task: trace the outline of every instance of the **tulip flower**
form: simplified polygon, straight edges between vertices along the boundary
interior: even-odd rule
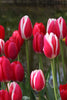
[[[4,82],[12,80],[13,78],[13,73],[12,69],[10,65],[10,61],[4,56],[0,57],[0,81],[6,81]]]
[[[15,61],[11,63],[11,67],[13,71],[13,80],[16,81],[22,81],[24,77],[24,69],[22,65],[19,61]]]
[[[56,19],[52,18],[49,18],[47,24],[47,31],[46,29],[47,33],[51,34],[50,33],[52,32],[55,33],[55,27]]]
[[[46,33],[46,35],[44,37],[44,46],[43,50],[45,55],[46,56],[51,59],[55,58],[58,54],[59,56],[60,46],[59,41],[56,35],[51,32],[50,34]]]
[[[45,56],[46,56],[51,59],[52,59],[51,62],[51,66],[53,79],[53,84],[54,88],[55,98],[57,100],[57,92],[56,85],[57,83],[56,82],[55,69],[55,62],[53,58],[55,58],[58,54],[59,56],[60,46],[59,41],[57,37],[54,33],[51,32],[50,34],[46,33],[46,35],[44,37],[44,45],[43,49]]]
[[[18,29],[20,34],[22,38],[27,40],[28,39],[31,37],[32,33],[32,24],[30,18],[26,15],[22,17],[19,23],[19,29]]]
[[[4,47],[5,43],[4,40],[0,39],[0,55],[3,54],[4,54]]]
[[[27,69],[28,79],[29,79],[30,74],[30,70],[29,66],[30,68],[29,63],[29,51],[28,44],[28,40],[32,35],[32,31],[33,27],[32,29],[32,24],[30,19],[29,16],[25,15],[26,16],[23,16],[20,20],[18,29],[19,33],[23,40],[24,38],[25,40],[26,50],[27,64]],[[30,87],[29,80],[28,83],[28,91],[30,91],[29,93],[31,93]],[[31,96],[30,94],[30,98],[31,100]]]
[[[63,84],[65,85],[60,85],[59,89],[61,98],[61,100],[67,100],[67,84]]]
[[[11,100],[11,98],[7,90],[0,90],[0,100]]]
[[[19,34],[19,31],[17,30],[15,30],[12,35],[13,40],[16,44],[18,48],[18,50],[19,52],[22,45],[23,45],[24,41]]]
[[[5,38],[5,30],[3,26],[1,24],[0,27],[0,38],[3,39]]]
[[[35,52],[39,53],[43,53],[43,37],[45,37],[41,34],[39,34],[39,31],[35,36],[34,34],[33,41],[33,48]]]
[[[15,82],[11,82],[10,85],[8,84],[9,93],[11,97],[11,100],[22,100],[22,91],[19,85]]]
[[[43,34],[43,36],[46,32],[45,27],[43,24],[44,23],[39,22],[41,23],[36,22],[33,28],[33,36],[38,32]]]
[[[67,32],[66,24],[65,20],[61,17],[60,17],[56,20],[55,27],[55,33],[59,39],[62,39],[66,36]]]
[[[7,58],[14,59],[17,57],[18,53],[18,49],[16,43],[9,40],[7,41],[6,42],[4,48],[5,55]]]
[[[40,91],[45,87],[45,78],[43,73],[42,70],[35,70],[31,72],[30,78],[30,82],[31,86],[33,89],[33,90]]]
[[[65,70],[64,58],[63,51],[62,40],[60,39],[64,39],[62,38],[66,37],[67,33],[67,29],[65,20],[61,17],[60,17],[56,20],[55,27],[55,33],[60,40],[60,46],[61,50],[60,48],[61,52],[62,60],[63,67],[64,79],[65,84],[66,83],[66,79]]]

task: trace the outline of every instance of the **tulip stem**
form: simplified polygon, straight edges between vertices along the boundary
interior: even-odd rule
[[[55,97],[55,100],[57,100],[57,91],[56,86],[57,88],[56,84],[56,80],[55,73],[55,63],[53,58],[51,61],[51,66],[53,79],[53,84]]]
[[[31,100],[31,94],[30,81],[30,74],[29,61],[29,51],[28,44],[28,40],[25,40],[26,50],[27,63],[27,72],[28,84],[28,89],[30,98]]]
[[[6,86],[8,92],[8,89],[7,82],[4,82]]]
[[[43,72],[43,67],[42,56],[43,55],[39,54],[39,70],[40,68]]]
[[[60,46],[61,50],[60,48],[61,52],[62,59],[63,69],[64,77],[64,81],[66,84],[66,80],[65,69],[64,58],[63,51],[62,40],[60,40]]]
[[[25,40],[26,47],[26,51],[27,63],[27,67],[28,77],[28,79],[30,74],[29,63],[29,51],[28,44],[28,40]]]
[[[18,61],[20,61],[19,54],[18,55]]]
[[[39,92],[39,100],[42,100],[41,96],[41,92]]]
[[[58,55],[57,57],[57,65],[58,69],[59,79],[59,83],[61,83],[60,76],[59,64],[58,59]]]

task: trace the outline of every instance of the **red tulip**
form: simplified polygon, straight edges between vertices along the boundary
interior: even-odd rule
[[[44,27],[43,23],[38,23],[36,22],[33,28],[33,37],[38,31],[38,33],[42,33],[44,35],[46,33],[45,26]]]
[[[22,100],[22,91],[20,87],[16,82],[12,82],[10,85],[8,84],[9,93],[11,97],[11,100]]]
[[[22,45],[23,45],[24,41],[19,34],[19,31],[17,30],[15,30],[12,35],[12,37],[16,44],[18,48],[19,51]]]
[[[7,90],[0,90],[0,100],[11,100],[10,96]]]
[[[60,17],[56,20],[55,27],[55,33],[59,39],[62,39],[66,36],[67,32],[66,24],[65,20],[61,17]]]
[[[0,81],[9,81],[13,79],[13,73],[12,69],[10,65],[10,61],[4,56],[0,57]]]
[[[37,91],[40,91],[44,88],[45,84],[45,78],[43,73],[42,70],[35,70],[31,72],[30,79],[30,83],[32,88]]]
[[[5,43],[4,40],[0,39],[0,54],[3,54],[4,52],[4,47]]]
[[[0,38],[3,39],[4,39],[5,35],[5,30],[3,26],[1,24],[0,26]]]
[[[24,69],[22,65],[19,61],[15,61],[11,63],[11,65],[13,72],[13,77],[14,79],[12,80],[17,81],[22,81],[24,77]]]
[[[60,91],[61,100],[67,100],[67,84],[63,85],[60,85],[59,89]]]
[[[48,34],[48,32],[44,37],[44,46],[43,50],[45,55],[46,56],[51,59],[55,57],[59,54],[60,48],[59,40],[58,40],[57,36],[53,33]]]
[[[15,59],[17,57],[18,53],[18,49],[16,43],[9,40],[7,41],[6,42],[4,48],[5,56],[11,59]]]
[[[44,36],[43,35],[38,33],[39,34],[34,35],[33,40],[33,47],[34,51],[39,53],[43,53],[43,38]]]
[[[22,38],[25,39],[29,39],[31,37],[32,33],[32,24],[30,18],[26,15],[22,17],[19,23],[19,32]]]
[[[47,24],[47,33],[51,34],[50,33],[52,32],[55,33],[55,27],[56,19],[50,18],[49,17]]]

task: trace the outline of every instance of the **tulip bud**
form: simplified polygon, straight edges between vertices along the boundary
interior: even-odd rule
[[[38,33],[42,33],[44,35],[46,33],[45,26],[44,27],[43,23],[38,23],[36,22],[33,28],[33,37],[38,31]]]
[[[31,37],[32,33],[32,24],[30,18],[26,15],[22,17],[19,23],[19,29],[18,29],[20,34],[23,39],[29,39]]]
[[[30,83],[32,88],[37,91],[40,91],[44,88],[45,84],[45,78],[43,73],[42,70],[34,70],[36,71],[32,71],[30,77]]]
[[[66,27],[66,23],[64,19],[61,17],[60,17],[56,20],[55,27],[55,33],[59,39],[62,39],[66,36],[67,32],[66,34],[67,30]]]
[[[46,56],[51,59],[55,57],[59,54],[60,48],[60,46],[59,41],[57,37],[54,33],[49,33],[51,34],[46,33],[46,35],[44,37],[44,45],[43,49],[45,56]]]
[[[8,84],[9,93],[11,97],[11,100],[22,100],[22,91],[20,87],[16,82],[12,82],[10,85]]]
[[[0,100],[11,100],[10,96],[7,90],[0,90]]]
[[[5,56],[11,59],[15,59],[17,57],[18,53],[18,49],[16,43],[9,40],[7,41],[6,42],[4,48]]]
[[[56,19],[52,18],[49,18],[47,24],[47,33],[51,34],[50,33],[52,32],[55,33],[55,25]]]
[[[24,69],[22,65],[19,61],[15,61],[11,63],[11,65],[13,72],[13,80],[16,81],[22,81],[24,77]]]
[[[41,34],[36,34],[35,36],[34,34],[33,41],[33,47],[34,51],[39,53],[43,53],[43,37],[45,37]]]
[[[5,30],[3,26],[1,24],[0,26],[0,38],[3,39],[4,39],[5,35]]]
[[[4,40],[0,39],[0,54],[3,54],[4,52],[4,47],[5,43]]]
[[[67,100],[67,84],[63,85],[60,85],[59,89],[61,98],[61,100]]]

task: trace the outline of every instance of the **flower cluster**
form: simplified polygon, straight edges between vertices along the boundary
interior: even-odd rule
[[[19,82],[23,80],[24,76],[24,69],[20,61],[16,61],[10,62],[10,59],[14,59],[17,58],[18,54],[19,53],[24,42],[24,40],[27,41],[33,34],[33,48],[36,53],[44,53],[46,57],[52,59],[59,55],[60,51],[60,46],[59,39],[63,39],[64,37],[66,38],[67,33],[67,29],[65,20],[61,17],[57,18],[59,19],[54,19],[52,18],[48,19],[47,25],[47,29],[45,29],[45,26],[41,23],[36,22],[33,28],[32,25],[30,18],[26,15],[21,18],[19,23],[18,30],[16,30],[13,32],[11,37],[5,42],[4,43],[5,32],[4,27],[0,25],[0,55],[5,54],[5,56],[1,56],[0,59],[0,81],[3,82],[15,81],[19,81]],[[0,98],[3,100],[22,100],[22,91],[19,85],[15,82],[11,82],[10,85],[8,82],[7,88],[8,86],[8,90],[0,90]],[[39,69],[31,72],[30,77],[30,84],[33,89],[39,92],[40,91],[44,88],[46,83],[45,80],[44,74],[42,70],[40,69]],[[61,84],[60,89],[60,93],[62,100],[65,100],[67,99],[66,92],[66,91],[64,92],[65,89]],[[28,66],[28,72],[29,70],[29,64],[27,60]],[[64,95],[65,95],[65,99],[64,99]],[[27,57],[28,59],[28,54]],[[28,73],[29,75],[29,72]],[[55,76],[54,77],[55,79]]]
[[[9,40],[6,41],[4,48],[4,52],[6,57],[11,59],[15,59],[17,56],[24,41],[19,34],[18,30],[15,30],[12,35],[9,39]]]

